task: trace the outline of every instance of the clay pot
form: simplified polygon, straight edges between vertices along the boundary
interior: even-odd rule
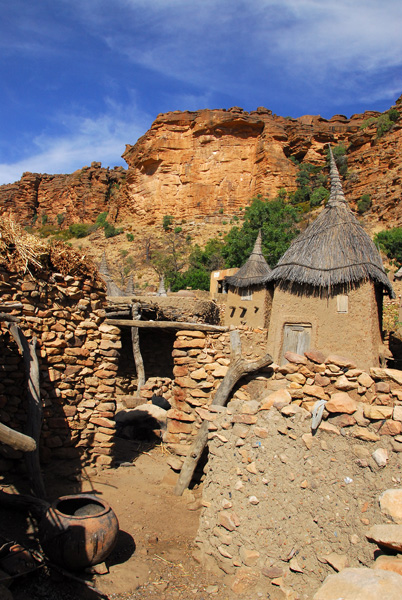
[[[43,550],[51,561],[68,570],[79,570],[103,562],[110,553],[114,547],[119,529],[117,517],[111,508],[104,500],[89,494],[78,494],[61,497],[54,502],[45,513],[39,525],[40,538]]]

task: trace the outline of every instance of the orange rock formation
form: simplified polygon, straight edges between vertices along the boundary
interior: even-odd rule
[[[121,167],[111,170],[102,168],[99,162],[68,175],[45,175],[25,173],[18,183],[0,186],[0,213],[13,212],[26,225],[45,214],[50,222],[56,222],[57,214],[66,214],[66,223],[81,221],[92,222],[100,212],[109,211],[109,220],[132,221],[152,225],[168,213],[176,218],[213,220],[218,213],[233,214],[258,194],[273,198],[280,189],[295,190],[297,169],[290,157],[315,164],[323,164],[326,144],[343,142],[347,149],[349,175],[343,185],[352,206],[365,192],[371,195],[373,204],[371,214],[375,219],[397,224],[402,223],[402,213],[399,207],[402,187],[402,118],[390,132],[377,140],[375,124],[360,130],[363,121],[380,113],[368,112],[347,118],[341,114],[328,119],[308,115],[295,119],[281,117],[262,107],[248,113],[237,107],[227,110],[202,110],[194,112],[173,112],[159,115],[147,133],[133,146],[128,145],[123,155],[128,165],[127,172]],[[402,112],[402,95],[395,107]]]

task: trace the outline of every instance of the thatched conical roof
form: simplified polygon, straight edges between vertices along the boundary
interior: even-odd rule
[[[102,278],[106,284],[106,296],[125,296],[124,292],[116,285],[109,271],[107,263],[106,255],[104,251],[102,258],[99,268],[99,272]]]
[[[271,274],[271,270],[262,253],[261,242],[261,231],[260,229],[252,253],[244,265],[239,269],[235,275],[225,277],[225,282],[232,286],[239,288],[243,288],[255,285],[261,285],[267,282]]]
[[[313,223],[293,241],[272,272],[270,280],[288,284],[307,284],[313,286],[319,290],[332,288],[336,286],[350,286],[362,281],[370,280],[382,284],[390,296],[394,296],[391,284],[385,272],[380,255],[372,240],[360,225],[351,211],[345,198],[338,170],[330,147],[330,165],[331,191],[329,200],[326,206]]]
[[[128,279],[125,290],[125,295],[128,296],[134,295],[135,288],[134,287],[134,281],[132,273]]]

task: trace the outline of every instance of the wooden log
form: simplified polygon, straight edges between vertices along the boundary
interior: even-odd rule
[[[4,424],[0,423],[0,442],[1,442],[10,446],[16,450],[19,450],[25,452],[31,452],[35,450],[37,446],[35,440],[32,438],[15,430],[10,428]]]
[[[3,303],[0,303],[0,310],[5,311],[9,311],[16,309],[21,309],[23,306],[24,305],[20,302],[12,302],[8,303],[7,302]]]
[[[112,311],[107,309],[106,312],[106,317],[114,319],[120,317],[130,317],[131,315],[131,311],[128,309],[129,310]]]
[[[27,426],[27,435],[35,440],[36,444],[36,449],[26,453],[25,457],[29,476],[33,492],[40,498],[44,498],[46,494],[44,483],[40,467],[39,452],[39,442],[42,424],[42,403],[40,395],[39,364],[36,352],[37,339],[34,337],[29,343],[23,332],[17,325],[13,324],[9,326],[9,330],[18,345],[24,361],[26,371],[27,385],[28,413]]]
[[[0,505],[9,508],[24,512],[31,512],[35,517],[40,518],[47,511],[50,506],[48,502],[30,495],[18,494],[10,493],[0,489]]]
[[[0,321],[13,322],[19,322],[20,320],[19,318],[5,313],[0,312]]]
[[[134,326],[131,329],[132,344],[133,354],[136,368],[137,378],[137,384],[136,397],[140,397],[140,391],[145,383],[145,372],[143,360],[140,347],[139,335],[139,331],[138,327]],[[132,317],[134,321],[141,322],[139,318],[141,315],[140,310],[138,304],[133,304],[131,310]]]
[[[128,326],[129,327],[135,327],[159,329],[168,328],[180,330],[187,330],[219,332],[225,332],[229,330],[229,328],[225,326],[219,326],[200,323],[187,322],[167,321],[149,321],[131,320],[107,319],[104,321],[108,324],[120,327]]]
[[[216,392],[213,400],[212,405],[224,406],[234,385],[245,375],[252,373],[272,363],[274,359],[268,354],[255,361],[248,362],[243,359],[241,355],[241,342],[238,330],[233,330],[230,335],[231,349],[231,362],[227,372]],[[190,483],[196,467],[208,440],[208,422],[204,421],[201,426],[187,456],[184,461],[177,483],[174,490],[175,495],[181,496]]]

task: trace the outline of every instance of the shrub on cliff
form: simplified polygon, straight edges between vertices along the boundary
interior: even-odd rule
[[[106,221],[104,225],[105,238],[108,238],[116,236],[122,233],[123,232],[123,228],[117,228],[112,224]]]
[[[174,218],[172,215],[164,215],[162,222],[162,226],[165,231],[170,231],[171,229],[173,224]]]
[[[321,204],[326,202],[329,198],[330,194],[328,190],[324,187],[320,186],[313,190],[313,191],[310,197],[310,208],[314,208],[321,205]]]
[[[82,238],[87,236],[91,233],[93,225],[89,224],[81,223],[77,223],[69,226],[69,230],[68,230],[72,238],[73,237],[78,238]]]
[[[369,194],[363,194],[360,199],[357,203],[357,208],[359,213],[362,214],[368,210],[371,207],[372,203],[371,198]]]
[[[360,127],[363,130],[371,125],[376,124],[376,137],[380,138],[387,132],[393,129],[395,122],[400,118],[400,114],[398,110],[392,107],[391,109],[377,117],[371,117],[364,121]]]
[[[341,143],[336,146],[332,147],[332,153],[339,172],[341,176],[346,176],[347,172],[347,162],[346,147]],[[327,150],[327,162],[329,166],[330,160],[329,150]]]

